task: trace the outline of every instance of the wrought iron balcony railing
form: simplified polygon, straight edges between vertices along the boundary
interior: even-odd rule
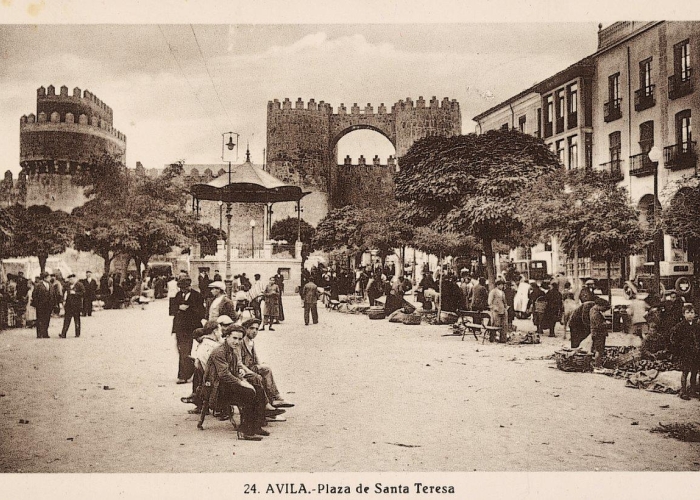
[[[656,104],[655,97],[655,85],[652,84],[644,88],[639,89],[635,91],[635,111],[641,111],[652,107]]]
[[[693,92],[692,68],[687,68],[684,73],[672,75],[668,77],[668,89],[669,99],[677,99],[686,96]]]
[[[697,160],[696,141],[688,141],[670,146],[664,147],[664,155],[665,167],[671,170],[677,170],[691,168],[696,168]]]
[[[630,176],[640,177],[654,174],[658,166],[658,162],[652,162],[649,158],[648,153],[641,153],[641,154],[630,156],[630,168],[629,172]]]
[[[622,159],[616,159],[600,165],[606,171],[610,173],[612,179],[616,181],[620,181],[624,179],[624,175],[621,168],[622,164]]]
[[[604,105],[604,121],[607,122],[613,121],[618,119],[622,117],[621,106],[622,98],[618,98],[607,102]]]

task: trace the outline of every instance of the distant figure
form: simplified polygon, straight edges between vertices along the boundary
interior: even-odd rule
[[[309,277],[309,279],[302,289],[302,297],[304,305],[304,321],[305,325],[309,326],[309,316],[310,314],[314,325],[318,323],[318,316],[317,301],[319,297],[319,293],[318,286]]]
[[[36,320],[37,338],[49,338],[48,330],[53,306],[51,291],[51,285],[48,279],[49,276],[47,272],[42,272],[40,275],[32,294],[32,304],[36,310]]]
[[[477,284],[473,288],[472,293],[471,310],[480,312],[489,310],[488,299],[489,292],[486,286],[486,281],[484,277],[480,277]]]
[[[75,338],[80,337],[81,331],[81,313],[83,309],[83,300],[85,293],[85,289],[83,284],[79,282],[75,274],[70,274],[68,277],[69,280],[64,293],[65,299],[64,305],[65,312],[62,333],[58,336],[65,339],[72,319],[75,325]]]
[[[98,287],[97,281],[92,277],[92,272],[88,270],[86,273],[86,278],[82,282],[83,286],[85,290],[85,294],[83,298],[83,312],[82,310],[84,316],[92,316],[93,306],[93,302],[96,298],[97,291]]]

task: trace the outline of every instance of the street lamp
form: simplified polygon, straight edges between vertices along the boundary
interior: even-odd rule
[[[651,161],[654,168],[653,191],[653,246],[654,268],[653,289],[657,295],[660,290],[660,255],[659,234],[657,214],[658,194],[658,171],[659,163],[662,158],[662,151],[654,145],[648,153],[649,160]]]
[[[254,258],[254,250],[255,246],[254,245],[254,230],[256,226],[256,221],[253,219],[250,220],[251,234],[251,257]]]
[[[223,201],[219,199],[218,204],[220,211],[220,219],[219,230],[222,231],[222,227],[223,211]]]

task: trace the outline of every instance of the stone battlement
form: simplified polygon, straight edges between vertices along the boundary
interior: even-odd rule
[[[33,129],[40,130],[41,124],[46,124],[58,126],[63,125],[70,125],[73,130],[80,132],[82,128],[87,132],[95,129],[99,129],[104,132],[113,136],[121,141],[126,142],[126,136],[113,127],[111,123],[94,115],[89,117],[85,114],[81,114],[76,118],[74,114],[70,112],[62,114],[57,111],[52,112],[48,115],[42,111],[37,116],[32,113],[28,115],[23,115],[20,119],[20,131]]]
[[[333,108],[330,104],[321,101],[317,103],[313,98],[306,103],[299,97],[294,104],[288,97],[281,102],[277,99],[268,102],[268,111],[285,111],[289,110],[298,111],[315,111],[323,114],[342,115],[350,114],[353,115],[383,115],[392,114],[397,110],[423,109],[451,111],[459,111],[459,104],[456,99],[443,98],[441,102],[433,95],[427,106],[424,98],[421,95],[415,103],[409,96],[404,100],[400,100],[391,107],[391,111],[387,114],[387,108],[384,103],[379,104],[375,114],[374,108],[371,103],[367,103],[362,109],[356,102],[350,107],[349,114],[344,102],[339,105],[335,114]]]
[[[389,156],[386,163],[382,164],[380,159],[378,155],[375,155],[370,164],[367,161],[363,155],[359,156],[357,163],[352,163],[353,159],[348,155],[344,159],[344,163],[338,166],[350,166],[354,167],[361,166],[370,166],[385,167],[389,166],[394,167],[396,164],[396,160],[393,155]]]
[[[60,89],[60,93],[57,96],[54,85],[50,85],[46,88],[40,86],[37,90],[37,102],[49,99],[54,99],[58,98],[70,101],[82,101],[90,103],[104,112],[108,116],[113,116],[113,109],[107,105],[88,90],[83,91],[81,97],[81,89],[78,87],[74,87],[72,96],[69,95],[67,86],[63,85]]]

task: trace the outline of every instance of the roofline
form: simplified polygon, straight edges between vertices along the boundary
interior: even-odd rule
[[[504,101],[473,117],[472,120],[477,122],[495,111],[508,105],[521,98],[529,93],[541,93],[542,87],[546,86],[547,82],[555,80],[560,76],[578,66],[584,67],[588,65],[581,64],[588,60],[593,65],[596,57],[605,52],[612,49],[625,42],[667,21],[651,21],[647,24],[616,42],[604,48],[597,50],[592,54],[571,65],[565,69],[543,80],[514,96]]]

